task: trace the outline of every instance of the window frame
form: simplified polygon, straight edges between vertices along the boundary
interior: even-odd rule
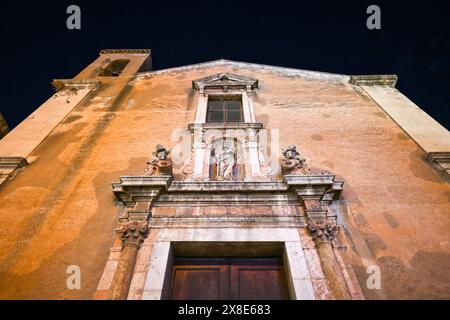
[[[226,95],[221,94],[217,95],[208,95],[207,99],[206,108],[206,116],[205,123],[237,123],[244,122],[244,118],[243,101],[242,94],[228,94]],[[232,101],[239,102],[239,116],[239,120],[229,120],[228,115],[233,112],[238,111],[238,110],[231,110],[227,108],[225,101]],[[221,110],[212,110],[209,108],[213,107],[210,104],[211,101],[223,101],[222,108]],[[222,113],[223,117],[223,120],[219,121],[210,120],[210,114],[213,112]]]

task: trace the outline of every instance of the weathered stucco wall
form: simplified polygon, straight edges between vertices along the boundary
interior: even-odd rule
[[[130,82],[128,77],[103,78],[100,88],[87,100],[75,107],[28,157],[29,163],[16,177],[0,185],[0,231],[2,242],[0,249],[0,298],[89,298],[93,297],[112,245],[118,210],[111,188],[111,182],[117,181],[120,175],[143,174],[157,142],[169,147],[178,143],[172,139],[172,133],[194,121],[196,102],[191,80],[224,71],[259,78],[260,89],[254,99],[256,116],[268,129],[279,129],[280,147],[295,143],[312,166],[331,171],[344,179],[345,183],[339,209],[346,229],[349,250],[342,253],[344,261],[353,267],[367,298],[450,298],[450,254],[448,229],[450,225],[450,186],[425,160],[426,153],[360,88],[329,77],[303,77],[293,74],[285,76],[280,72],[221,63],[164,72],[150,73]],[[381,267],[382,291],[368,290],[365,285],[367,277],[365,265],[376,264]],[[68,265],[79,265],[81,269],[81,290],[67,290],[66,284]]]

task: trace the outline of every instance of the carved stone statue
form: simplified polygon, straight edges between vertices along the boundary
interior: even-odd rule
[[[302,157],[300,153],[297,150],[295,145],[289,145],[288,149],[282,149],[282,153],[283,157],[281,160],[281,166],[283,174],[301,174],[306,175],[310,174],[310,170],[306,163],[306,159]]]
[[[217,156],[217,179],[220,180],[232,180],[233,176],[233,170],[236,163],[234,151],[228,148],[226,148],[221,150],[219,154]]]
[[[156,151],[152,153],[157,159],[162,160],[167,160],[168,158],[169,153],[170,155],[170,150],[168,150],[165,148],[160,144],[159,143],[156,147]]]
[[[147,162],[148,166],[147,171],[143,174],[147,176],[162,175],[172,175],[172,162],[169,158],[170,150],[166,149],[162,145],[158,144],[155,151],[152,154],[155,156],[153,160]]]

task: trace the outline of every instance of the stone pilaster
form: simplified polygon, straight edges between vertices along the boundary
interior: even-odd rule
[[[120,183],[112,183],[113,191],[116,197],[125,207],[124,212],[119,217],[119,228],[115,230],[117,235],[114,247],[114,261],[107,265],[102,276],[101,287],[97,292],[97,297],[101,299],[105,298],[115,300],[127,299],[128,293],[133,276],[136,261],[139,250],[147,235],[148,231],[148,223],[151,215],[150,211],[154,200],[157,199],[161,192],[166,191],[172,180],[172,175],[153,175],[151,176],[130,176],[120,177]]]
[[[121,226],[117,231],[121,241],[122,241],[122,249],[118,265],[113,278],[108,298],[112,300],[125,300],[127,297],[138,252],[148,232],[148,222],[146,221],[141,222],[133,221]]]
[[[323,271],[328,283],[333,298],[339,300],[350,300],[351,297],[341,270],[333,249],[333,241],[337,236],[341,228],[333,221],[332,222],[324,220],[308,220],[308,229],[314,241],[316,249],[318,253]]]
[[[284,181],[298,196],[300,201],[304,208],[306,217],[308,230],[314,241],[315,245],[321,264],[322,269],[328,283],[329,289],[333,298],[339,300],[351,299],[351,297],[338,262],[334,253],[333,245],[333,241],[339,233],[340,227],[336,222],[336,217],[329,214],[329,206],[333,200],[338,198],[342,190],[343,185],[343,181],[336,181],[334,175],[310,175],[284,175]]]
[[[258,152],[259,144],[257,140],[257,133],[256,129],[247,129],[247,141],[249,156],[249,162],[250,166],[251,174],[253,177],[257,177],[261,176],[260,163]]]

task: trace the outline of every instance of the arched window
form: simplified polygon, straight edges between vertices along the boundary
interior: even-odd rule
[[[210,172],[210,180],[225,181],[242,180],[244,177],[244,167],[243,154],[241,144],[236,138],[225,138],[223,139],[218,139],[214,141],[211,149]]]
[[[102,70],[100,76],[110,76],[114,77],[115,76],[119,76],[130,61],[129,59],[119,59],[113,61],[109,63],[107,67]]]

